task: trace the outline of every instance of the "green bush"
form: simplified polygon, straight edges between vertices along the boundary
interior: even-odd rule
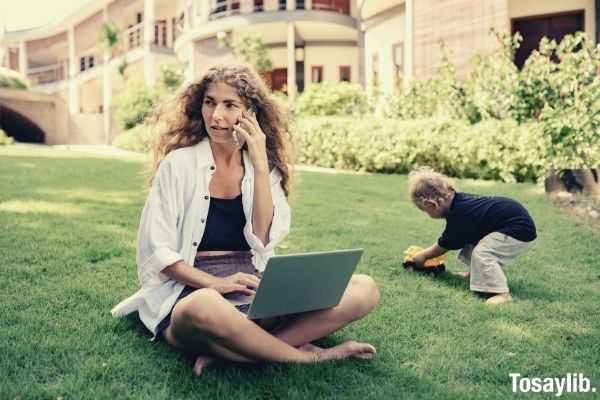
[[[451,176],[488,179],[501,179],[508,182],[519,181],[535,181],[545,171],[548,142],[538,124],[519,125],[514,121],[486,121],[472,126],[468,122],[449,119],[429,119],[408,121],[370,117],[355,119],[344,117],[306,117],[297,119],[293,127],[294,138],[298,149],[298,160],[302,163],[327,167],[389,173],[406,173],[418,165],[428,165]]]
[[[133,128],[126,130],[115,137],[112,144],[113,146],[126,150],[144,153],[150,152],[154,141],[157,130],[156,125],[138,124]]]
[[[28,89],[28,87],[26,83],[19,79],[15,77],[12,77],[0,76],[0,88],[2,88],[24,90]]]
[[[130,129],[143,122],[146,117],[151,113],[153,108],[159,101],[163,93],[160,87],[156,89],[148,86],[141,82],[135,81],[131,81],[127,86],[124,93],[115,98],[116,114],[117,120],[122,128],[126,130]]]
[[[184,81],[183,70],[180,65],[174,64],[165,64],[160,67],[160,85],[168,91],[173,91],[177,89]]]
[[[311,84],[298,98],[295,104],[295,114],[300,115],[327,116],[328,115],[349,115],[362,114],[369,111],[369,107],[367,97],[363,88],[359,85],[346,82],[324,82],[316,84]]]
[[[5,145],[10,145],[14,144],[14,139],[6,134],[4,130],[0,129],[0,146]]]

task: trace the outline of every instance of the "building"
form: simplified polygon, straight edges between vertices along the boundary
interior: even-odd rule
[[[25,31],[0,33],[0,67],[10,68],[28,77],[32,85],[30,96],[0,90],[0,105],[45,127],[44,141],[48,143],[110,143],[119,130],[114,121],[114,96],[124,91],[125,79],[119,72],[126,59],[125,77],[141,79],[153,86],[161,64],[179,63],[184,66],[187,79],[191,80],[199,76],[207,65],[232,58],[229,51],[218,46],[218,36],[226,34],[235,39],[246,34],[259,33],[269,50],[274,69],[263,75],[274,90],[286,90],[291,98],[314,82],[329,81],[349,81],[390,92],[400,86],[407,87],[412,80],[430,78],[440,65],[439,42],[443,40],[459,73],[467,73],[469,60],[477,53],[487,53],[498,46],[489,29],[508,33],[521,32],[525,39],[516,61],[520,65],[544,35],[559,39],[566,34],[581,30],[598,42],[600,0],[256,0],[91,0],[75,12],[52,24]],[[104,23],[111,23],[120,29],[119,48],[111,51],[98,40]],[[46,111],[27,114],[42,101]]]
[[[499,44],[489,30],[513,34],[518,31],[525,38],[516,56],[517,65],[522,66],[525,60],[538,45],[540,39],[544,36],[559,40],[567,34],[583,30],[591,40],[600,41],[600,0],[399,0],[363,0],[358,6],[364,40],[364,50],[365,82],[368,87],[377,84],[386,91],[402,83],[406,86],[412,79],[427,79],[435,74],[441,63],[440,44],[442,40],[450,54],[450,60],[457,68],[458,73],[464,76],[468,71],[468,64],[474,55],[489,53]]]

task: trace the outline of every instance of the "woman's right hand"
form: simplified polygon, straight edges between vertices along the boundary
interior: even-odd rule
[[[233,293],[238,293],[250,296],[255,294],[255,289],[259,286],[260,279],[254,275],[240,272],[226,277],[214,277],[212,281],[208,287],[213,289],[222,294]]]

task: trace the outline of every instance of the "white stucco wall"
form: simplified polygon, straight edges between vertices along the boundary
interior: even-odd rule
[[[311,66],[323,66],[323,81],[340,82],[339,69],[340,66],[351,66],[351,82],[358,83],[358,50],[356,46],[336,46],[314,45],[309,45],[305,47],[305,61],[304,65],[305,71],[305,88],[311,84]]]
[[[405,31],[405,18],[404,11],[399,11],[390,15],[390,17],[368,28],[365,33],[365,62],[366,84],[368,88],[372,87],[373,65],[372,61],[374,53],[377,53],[379,58],[379,77],[380,89],[387,92],[393,90],[394,86],[394,78],[393,45],[404,41]]]

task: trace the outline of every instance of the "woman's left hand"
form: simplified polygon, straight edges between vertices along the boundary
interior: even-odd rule
[[[247,111],[242,111],[242,117],[237,124],[233,126],[234,131],[239,135],[242,135],[247,145],[250,158],[255,170],[268,172],[268,162],[266,150],[266,136],[262,130],[254,114]]]

